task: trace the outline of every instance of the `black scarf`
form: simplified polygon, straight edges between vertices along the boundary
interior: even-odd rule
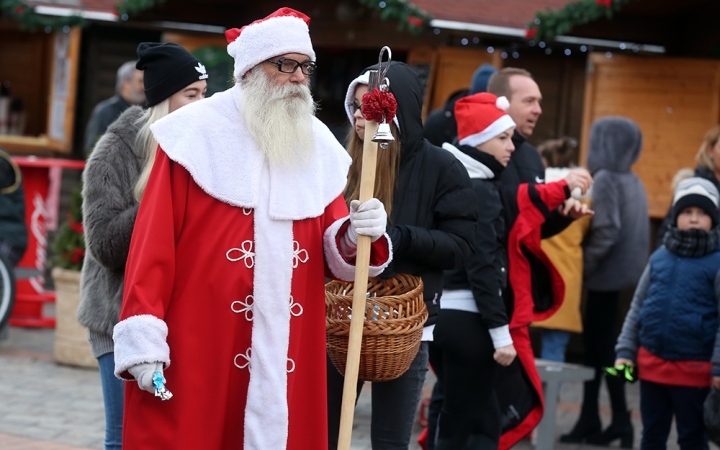
[[[671,226],[664,238],[664,244],[669,251],[680,256],[687,257],[702,257],[712,252],[717,249],[720,242],[720,227],[716,226],[708,232],[701,229],[680,230],[675,226]]]

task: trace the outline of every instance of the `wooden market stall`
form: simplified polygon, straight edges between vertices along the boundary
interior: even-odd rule
[[[6,111],[0,111],[0,146],[13,154],[51,155],[56,153],[68,155],[72,150],[81,30],[76,27],[61,31],[29,33],[9,25],[3,25],[0,29],[0,63],[0,82],[4,85],[3,94],[6,99],[0,100],[0,104],[8,105]],[[14,122],[14,126],[2,126],[3,120]]]
[[[586,158],[590,127],[597,118],[613,115],[626,116],[637,122],[643,132],[643,147],[641,155],[634,169],[643,182],[648,194],[650,216],[654,218],[664,218],[672,199],[671,180],[680,168],[694,168],[696,164],[694,157],[707,130],[720,123],[720,61],[707,59],[625,56],[618,55],[608,58],[605,53],[594,53],[589,58],[583,118],[582,159]]]

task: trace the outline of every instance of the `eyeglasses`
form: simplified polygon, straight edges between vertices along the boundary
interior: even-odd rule
[[[355,112],[359,111],[363,118],[364,116],[364,115],[362,111],[362,104],[358,104],[354,102],[351,105],[352,110],[354,115]]]
[[[281,58],[276,61],[270,60],[266,60],[266,62],[276,65],[279,71],[283,73],[293,73],[300,67],[303,74],[308,75],[313,74],[317,67],[315,62],[311,61],[299,62],[295,60],[286,58]]]
[[[608,375],[615,377],[623,378],[629,382],[633,383],[637,380],[635,368],[634,366],[626,363],[615,367],[606,367],[605,370]]]

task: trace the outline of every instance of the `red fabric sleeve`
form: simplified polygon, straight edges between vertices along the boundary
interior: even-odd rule
[[[175,242],[181,231],[186,206],[190,175],[185,169],[170,160],[159,146],[150,177],[141,202],[134,228],[125,273],[123,303],[119,320],[138,315],[149,314],[163,320],[171,297],[175,276]]]
[[[518,209],[518,216],[510,232],[508,247],[509,271],[509,280],[512,287],[515,299],[515,306],[510,324],[510,328],[524,327],[535,321],[543,320],[553,315],[561,305],[564,298],[565,286],[560,274],[541,247],[541,227],[545,220],[545,216],[532,200],[528,184],[521,184],[518,189],[517,197]],[[553,291],[554,303],[549,310],[539,313],[534,312],[534,302],[532,294],[532,282],[530,265],[523,253],[521,244],[541,261],[550,273]],[[566,181],[562,180],[554,183],[532,185],[544,205],[550,210],[557,208],[566,200]]]

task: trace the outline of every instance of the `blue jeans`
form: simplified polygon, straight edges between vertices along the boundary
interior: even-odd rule
[[[550,329],[543,329],[541,331],[541,341],[542,345],[540,358],[546,360],[557,362],[565,362],[565,353],[570,337],[570,332],[562,330]]]
[[[397,379],[384,382],[372,383],[371,393],[372,397],[371,442],[373,450],[408,450],[410,443],[412,431],[428,367],[428,342],[421,342],[420,350],[407,371]],[[329,450],[337,449],[344,378],[336,369],[328,358],[328,416]],[[363,382],[358,382],[357,392],[359,397]]]
[[[108,353],[99,357],[98,360],[103,394],[105,414],[106,419],[105,450],[122,450],[122,432],[123,412],[124,390],[123,381],[114,376],[114,353]]]

